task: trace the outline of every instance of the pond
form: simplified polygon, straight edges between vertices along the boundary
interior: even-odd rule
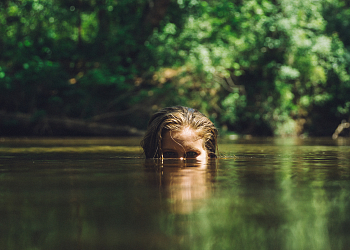
[[[201,249],[347,249],[350,244],[350,140],[341,138],[337,140],[317,138],[311,139],[290,138],[286,139],[272,138],[222,140],[219,145],[220,157],[205,164],[145,161],[139,146],[139,138],[70,138],[32,139],[0,138],[0,249],[16,250],[27,249]]]

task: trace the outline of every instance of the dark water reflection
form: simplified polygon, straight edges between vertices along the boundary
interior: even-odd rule
[[[201,162],[145,161],[138,146],[139,139],[55,139],[51,140],[3,139],[0,143],[0,249],[299,249],[347,249],[350,244],[350,141],[344,139],[335,141],[324,139],[270,139],[222,141],[219,148],[222,157],[205,163]]]

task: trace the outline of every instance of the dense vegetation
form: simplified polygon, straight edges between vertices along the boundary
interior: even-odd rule
[[[0,3],[0,114],[2,118],[2,135],[9,133],[16,134],[22,128],[19,119],[8,114],[26,114],[31,118],[26,133],[55,134],[55,130],[43,121],[53,117],[63,119],[69,118],[115,125],[127,125],[141,129],[145,128],[149,115],[161,107],[179,104],[197,108],[210,117],[222,131],[233,131],[244,134],[265,135],[331,135],[341,120],[349,120],[350,98],[350,37],[348,33],[350,26],[350,4],[345,0],[150,0],[5,0]]]

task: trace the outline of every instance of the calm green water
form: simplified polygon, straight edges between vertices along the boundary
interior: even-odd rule
[[[221,157],[205,165],[190,163],[179,165],[173,162],[159,163],[145,161],[138,145],[140,139],[5,139],[0,139],[0,249],[16,250],[23,249],[218,249],[348,249],[350,243],[350,140],[304,139],[270,139],[222,141],[219,147]]]

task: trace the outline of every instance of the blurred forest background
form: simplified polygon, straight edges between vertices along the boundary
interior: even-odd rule
[[[134,134],[146,128],[150,114],[165,106],[182,105],[196,108],[210,117],[223,134],[231,132],[263,136],[330,136],[342,120],[350,120],[350,2],[345,0],[125,0],[4,0],[0,4],[0,135],[43,135]]]

